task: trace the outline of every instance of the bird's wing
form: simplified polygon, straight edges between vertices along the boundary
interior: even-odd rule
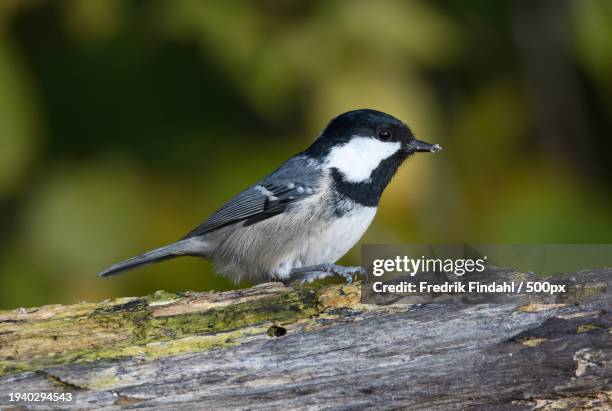
[[[279,181],[273,182],[264,180],[264,182],[249,188],[239,194],[227,203],[199,226],[187,234],[183,239],[199,236],[229,224],[244,221],[244,226],[251,225],[284,212],[289,205],[309,196],[314,193],[313,187],[297,182]]]

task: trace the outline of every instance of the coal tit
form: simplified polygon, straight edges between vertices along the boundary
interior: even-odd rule
[[[278,280],[285,282],[297,280],[310,282],[333,275],[341,275],[350,283],[354,275],[364,271],[359,267],[344,267],[333,264],[357,243],[373,220],[382,194],[401,164],[414,152],[439,152],[442,147],[417,140],[407,125],[388,114],[369,109],[345,112],[332,120],[309,148],[291,158],[270,174],[234,197],[200,225],[177,242],[115,264],[99,274],[103,277],[115,275],[142,265],[158,262],[180,256],[196,256],[212,260],[217,272],[236,282],[245,279],[255,283]]]

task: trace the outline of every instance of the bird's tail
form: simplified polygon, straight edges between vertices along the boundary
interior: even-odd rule
[[[189,240],[182,240],[167,246],[161,247],[137,256],[115,264],[98,274],[101,277],[110,277],[133,269],[140,266],[160,262],[169,259],[190,254],[190,245]]]

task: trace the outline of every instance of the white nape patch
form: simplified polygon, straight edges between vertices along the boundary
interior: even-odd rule
[[[332,148],[325,162],[325,166],[329,168],[335,168],[340,171],[348,182],[362,182],[369,179],[372,173],[384,159],[388,158],[397,152],[401,147],[400,142],[384,142],[371,137],[353,136],[349,142],[343,145]]]

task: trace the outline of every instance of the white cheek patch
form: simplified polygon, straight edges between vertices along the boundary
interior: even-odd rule
[[[401,146],[399,142],[385,142],[369,137],[354,136],[347,144],[333,148],[330,152],[325,163],[328,168],[336,168],[341,172],[347,181],[352,182],[362,182],[370,178],[371,174],[378,166],[382,161],[390,157],[398,151]]]

